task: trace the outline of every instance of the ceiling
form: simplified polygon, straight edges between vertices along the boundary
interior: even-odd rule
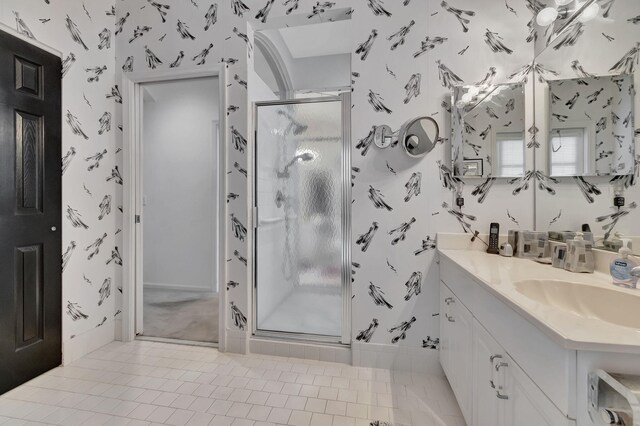
[[[148,83],[143,84],[143,98],[144,102],[162,102],[168,100],[180,98],[198,99],[201,98],[206,99],[217,98],[219,89],[217,77],[207,77],[205,78],[198,78]]]
[[[351,52],[350,46],[351,42],[351,29],[352,23],[348,20],[338,21],[292,27],[287,27],[279,29],[279,33],[293,58],[302,58],[342,54]]]

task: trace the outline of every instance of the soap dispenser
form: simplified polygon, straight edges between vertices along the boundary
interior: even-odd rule
[[[630,257],[632,251],[627,247],[623,246],[619,251],[620,257],[613,260],[610,265],[610,272],[613,279],[613,284],[616,285],[627,288],[636,288],[637,284],[638,278],[633,275],[631,271],[639,265]]]
[[[582,232],[577,232],[574,239],[567,240],[567,250],[566,259],[564,265],[564,269],[573,272],[577,272],[594,273],[595,265],[592,249],[592,242],[584,240]]]

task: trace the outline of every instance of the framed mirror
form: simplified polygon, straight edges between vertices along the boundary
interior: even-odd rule
[[[640,3],[636,0],[589,0],[580,4],[578,11],[570,8],[561,25],[554,22],[547,27],[538,26],[538,33],[545,34],[553,27],[554,37],[539,39],[531,78],[534,83],[535,107],[535,163],[537,172],[544,180],[544,185],[536,185],[535,222],[537,231],[575,231],[587,224],[595,236],[596,248],[617,247],[621,238],[631,239],[633,253],[640,254],[640,179],[638,142],[640,134],[638,115],[640,100],[635,92],[640,80],[640,22],[636,19],[640,14]],[[614,206],[614,198],[624,202]]]
[[[634,97],[635,93],[632,75],[624,74],[612,76],[596,76],[571,79],[552,80],[547,82],[549,93],[548,117],[549,131],[547,142],[547,168],[549,176],[604,176],[629,175],[634,172],[635,147],[634,140]]]
[[[523,176],[525,172],[525,88],[523,83],[508,84],[461,86],[454,86],[452,96],[451,131],[451,155],[454,174],[459,177],[507,177],[511,178]]]

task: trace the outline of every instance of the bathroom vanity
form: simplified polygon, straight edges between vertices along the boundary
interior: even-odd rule
[[[636,290],[621,289],[613,286],[609,275],[598,271],[593,274],[576,274],[521,258],[507,258],[473,249],[451,249],[452,245],[439,244],[440,280],[440,361],[468,425],[536,425],[594,425],[588,414],[588,373],[597,369],[618,373],[640,374],[640,293]],[[601,259],[595,263],[606,264],[606,259]]]

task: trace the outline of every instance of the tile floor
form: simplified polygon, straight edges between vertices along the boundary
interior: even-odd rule
[[[343,364],[256,355],[246,356],[220,353],[216,349],[145,341],[126,343],[114,342],[65,367],[59,367],[5,394],[0,397],[0,425],[46,424],[63,425],[210,425],[252,426],[280,425],[303,426],[461,425],[465,424],[448,383],[439,377],[378,369],[347,366]]]

